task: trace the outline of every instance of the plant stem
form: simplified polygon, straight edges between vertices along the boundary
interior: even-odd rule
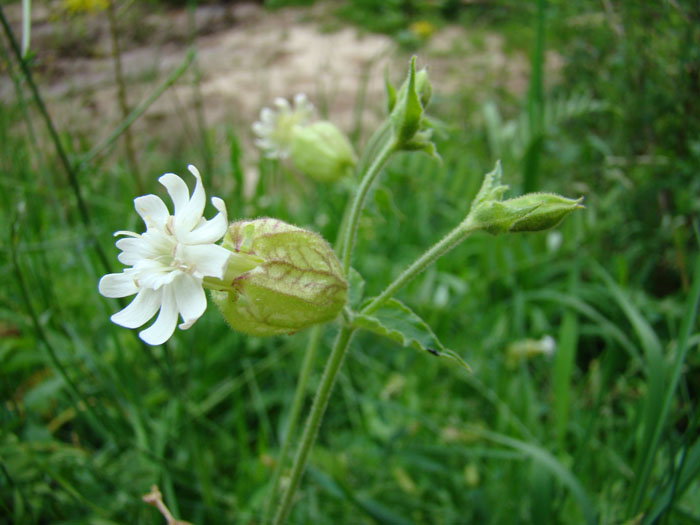
[[[194,52],[189,50],[184,60],[139,106],[132,110],[128,116],[110,133],[110,135],[94,147],[80,159],[80,164],[84,165],[92,160],[108,147],[137,119],[158,99],[163,92],[176,82],[181,75],[188,69],[194,58]]]
[[[472,233],[478,229],[472,225],[468,220],[465,220],[418,258],[405,270],[378,296],[361,311],[362,314],[370,314],[378,309],[401,288],[423,271],[430,265],[443,255],[459,244]]]
[[[325,368],[322,379],[312,405],[290,475],[290,481],[274,519],[273,524],[278,525],[284,523],[291,509],[292,501],[307,463],[308,457],[316,438],[334,383],[355,330],[351,327],[343,326],[338,334],[332,351]]]
[[[262,524],[269,523],[275,500],[278,493],[281,474],[287,459],[303,403],[309,377],[322,331],[322,325],[317,325],[313,328],[309,338],[304,359],[298,380],[286,429],[283,437],[283,441],[274,470],[270,491],[264,512]],[[335,253],[340,253],[342,249],[342,242],[344,238],[342,234],[346,229],[352,202],[348,199],[342,218],[341,223],[334,247]]]
[[[56,129],[35,83],[29,67],[23,57],[16,39],[4,15],[2,8],[0,6],[0,22],[12,50],[30,89],[34,100],[44,120],[48,131],[56,149],[59,159],[67,174],[70,186],[76,198],[79,214],[82,221],[87,228],[96,250],[98,258],[107,272],[111,272],[111,266],[95,235],[92,231],[90,217],[87,206],[83,198],[78,179],[76,170],[69,160]]]
[[[126,89],[121,60],[119,42],[119,34],[114,0],[108,0],[107,11],[111,43],[112,58],[114,65],[114,70],[117,87],[117,97],[120,109],[122,115],[122,119],[126,119],[129,114],[129,110],[126,97]],[[124,140],[125,150],[129,166],[139,193],[144,193],[144,189],[133,146],[132,134],[130,128],[126,128],[124,132]]]
[[[277,460],[273,474],[270,491],[264,512],[263,524],[269,523],[276,497],[279,491],[279,483],[281,476],[293,438],[298,420],[304,400],[304,396],[320,338],[322,331],[322,325],[315,325],[311,332],[300,374],[297,383],[286,428],[284,432],[282,444]]]
[[[188,0],[187,10],[188,30],[188,44],[194,55],[192,66],[192,83],[194,103],[194,107],[198,130],[200,137],[205,168],[206,172],[211,174],[213,172],[212,155],[212,150],[207,131],[203,100],[201,86],[201,74],[198,63],[197,58],[196,35],[197,37],[196,16],[197,0]]]
[[[17,255],[17,246],[19,242],[19,216],[11,220],[9,241],[11,260],[17,284],[37,337],[44,345],[51,361],[63,381],[72,395],[77,401],[75,405],[76,412],[80,412],[83,407],[88,420],[93,429],[97,432],[108,442],[110,433],[106,430],[107,426],[112,427],[111,423],[107,423],[107,418],[98,416],[94,407],[70,377],[67,370],[58,357],[57,351],[51,343],[40,321],[39,316],[32,304],[28,288]]]
[[[388,160],[392,153],[396,152],[395,142],[391,141],[385,145],[372,164],[362,179],[361,183],[352,205],[348,227],[345,233],[343,244],[343,263],[344,275],[348,275],[360,216],[368,193],[372,183]]]

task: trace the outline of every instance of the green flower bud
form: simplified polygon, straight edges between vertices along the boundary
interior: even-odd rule
[[[399,91],[393,108],[390,117],[394,131],[394,135],[398,145],[401,146],[412,139],[416,133],[420,130],[423,113],[423,107],[416,89],[415,55],[411,60],[410,64],[408,77]]]
[[[479,192],[472,203],[471,210],[465,222],[472,228],[479,229],[494,234],[510,232],[525,232],[546,230],[555,226],[561,222],[566,215],[579,208],[584,208],[581,204],[583,198],[571,199],[552,193],[531,193],[511,199],[501,200],[503,193],[509,188],[501,183],[502,172],[500,162],[497,162],[495,169],[486,176]]]
[[[427,70],[424,68],[415,73],[415,89],[423,109],[427,107],[431,99],[432,93],[432,85],[429,80]],[[385,75],[385,85],[387,93],[387,106],[390,114],[394,108],[398,97],[405,97],[408,89],[410,78],[405,81],[400,88],[398,95],[388,80],[388,71]]]
[[[582,198],[576,199],[570,199],[553,193],[531,193],[523,196],[503,201],[487,201],[476,207],[470,214],[469,218],[472,224],[489,233],[496,234],[510,232],[528,232],[545,230],[558,225],[569,213],[581,207]]]
[[[557,194],[549,193],[531,193],[512,199],[506,200],[503,204],[513,209],[524,209],[533,208],[530,212],[513,222],[509,229],[510,232],[523,232],[540,231],[555,227],[570,213],[577,209],[584,208],[581,204],[583,197],[576,199],[567,198]]]
[[[302,172],[312,178],[322,181],[333,181],[340,178],[353,168],[356,162],[356,155],[347,137],[332,123],[325,121],[321,121],[307,126],[299,126],[295,128],[291,145],[291,159],[294,165]]]
[[[431,98],[432,94],[432,85],[429,80],[428,76],[427,69],[424,68],[417,72],[415,82],[416,86],[415,87],[420,99],[423,109],[427,108]]]
[[[222,246],[234,252],[255,260],[258,265],[232,279],[230,290],[211,292],[212,298],[219,308],[223,316],[233,329],[255,336],[266,336],[292,333],[309,326],[334,319],[346,303],[348,285],[343,276],[341,265],[329,244],[319,235],[271,218],[234,222],[229,227]]]

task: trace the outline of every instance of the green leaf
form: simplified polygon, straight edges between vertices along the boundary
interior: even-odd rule
[[[427,323],[405,305],[396,299],[389,299],[385,305],[372,314],[358,314],[353,321],[354,326],[374,333],[392,340],[404,346],[428,352],[433,355],[440,357],[447,357],[454,360],[464,367],[467,371],[471,372],[469,365],[456,353],[444,347]]]
[[[389,80],[388,67],[385,71],[384,81],[385,79],[385,87],[387,98],[387,106],[388,112],[390,115],[396,103],[397,95],[396,90]]]
[[[351,267],[349,271],[348,280],[349,287],[348,296],[348,306],[353,309],[356,309],[362,299],[365,285],[365,282],[361,275],[355,269]]]
[[[497,160],[496,164],[493,170],[485,175],[481,188],[475,197],[471,205],[471,210],[475,210],[476,207],[488,201],[500,201],[504,193],[508,188],[508,186],[502,184],[502,169],[500,160]]]
[[[418,151],[423,152],[432,157],[442,162],[442,160],[437,150],[435,145],[431,140],[431,130],[427,130],[423,131],[420,131],[415,134],[412,139],[403,144],[403,149],[407,151]]]

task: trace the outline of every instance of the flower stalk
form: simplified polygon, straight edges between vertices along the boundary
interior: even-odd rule
[[[343,271],[347,277],[350,268],[352,253],[356,237],[360,216],[365,204],[367,195],[372,184],[391,156],[396,150],[395,142],[391,141],[386,144],[377,156],[364,176],[361,182],[360,186],[353,202],[343,240],[343,255],[342,259],[343,265]]]
[[[281,476],[291,445],[303,404],[308,381],[322,332],[322,325],[315,325],[311,331],[300,373],[297,383],[287,423],[282,440],[282,445],[274,469],[270,489],[262,523],[269,523],[279,489]]]
[[[337,336],[332,350],[322,376],[321,382],[316,393],[294,461],[290,475],[289,483],[273,521],[273,525],[280,525],[284,523],[291,509],[292,501],[297,489],[302,475],[305,469],[309,454],[315,442],[319,427],[323,418],[332,389],[355,330],[354,328],[343,326]]]
[[[425,252],[417,259],[405,270],[378,296],[371,301],[366,307],[361,310],[360,314],[371,314],[377,310],[400,289],[421,273],[442,256],[464,241],[471,234],[480,228],[476,227],[467,219],[461,223],[438,242]]]

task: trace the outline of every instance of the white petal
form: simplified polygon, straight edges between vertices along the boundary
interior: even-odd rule
[[[228,224],[227,215],[225,205],[221,199],[213,197],[211,202],[220,213],[208,221],[201,221],[199,225],[193,230],[182,238],[181,241],[190,244],[210,244],[215,242],[222,238],[226,232]]]
[[[180,245],[178,256],[195,268],[197,272],[204,276],[214,277],[218,279],[223,279],[229,257],[232,252],[220,246],[210,244],[208,245]]]
[[[107,274],[100,279],[98,286],[99,293],[105,297],[118,298],[129,296],[135,294],[138,290],[131,273],[123,273]]]
[[[174,281],[172,287],[174,292],[177,308],[184,322],[178,326],[181,329],[188,329],[205,312],[207,304],[206,296],[202,286],[201,281],[187,274],[183,274]]]
[[[174,221],[175,233],[178,238],[185,235],[189,232],[196,226],[203,214],[205,203],[205,192],[202,183],[200,174],[192,164],[187,167],[194,176],[196,180],[194,190],[190,199],[184,207],[176,211]]]
[[[269,127],[265,125],[261,122],[257,121],[257,122],[253,123],[252,128],[253,131],[256,135],[263,136],[267,135],[269,131]]]
[[[157,196],[150,194],[134,199],[134,205],[137,212],[141,217],[148,228],[156,227],[163,228],[170,214],[164,202]]]
[[[277,97],[274,101],[274,105],[282,111],[286,111],[288,112],[291,108],[289,103],[286,99],[281,97]]]
[[[157,180],[166,188],[174,204],[175,215],[186,206],[189,201],[189,189],[183,179],[172,173],[166,173]]]
[[[299,93],[294,96],[294,103],[296,107],[307,106],[307,98],[305,94],[303,93]]]
[[[158,345],[163,343],[168,340],[174,331],[177,323],[177,308],[172,287],[165,287],[162,293],[162,302],[159,314],[155,322],[148,328],[140,332],[139,336],[142,340],[151,345]]]
[[[134,270],[138,272],[138,285],[142,288],[147,288],[153,290],[157,290],[170,284],[177,275],[182,272],[160,262],[161,261],[147,260],[142,260],[134,266]]]
[[[135,233],[130,231],[120,231],[113,232],[113,236],[117,237],[118,236],[124,235],[130,237],[140,237],[140,234]]]
[[[111,320],[116,324],[129,328],[136,328],[142,325],[151,319],[161,304],[161,292],[142,288],[138,293],[133,301],[125,308],[119,312],[111,316]]]
[[[141,260],[147,258],[156,256],[160,253],[157,249],[158,246],[153,242],[149,242],[149,237],[143,237],[136,238],[124,238],[117,241],[116,246],[123,252],[118,255],[119,261],[126,265],[134,265]]]
[[[276,116],[276,112],[269,108],[266,107],[261,110],[260,117],[261,121],[265,124],[269,125],[273,123]]]

